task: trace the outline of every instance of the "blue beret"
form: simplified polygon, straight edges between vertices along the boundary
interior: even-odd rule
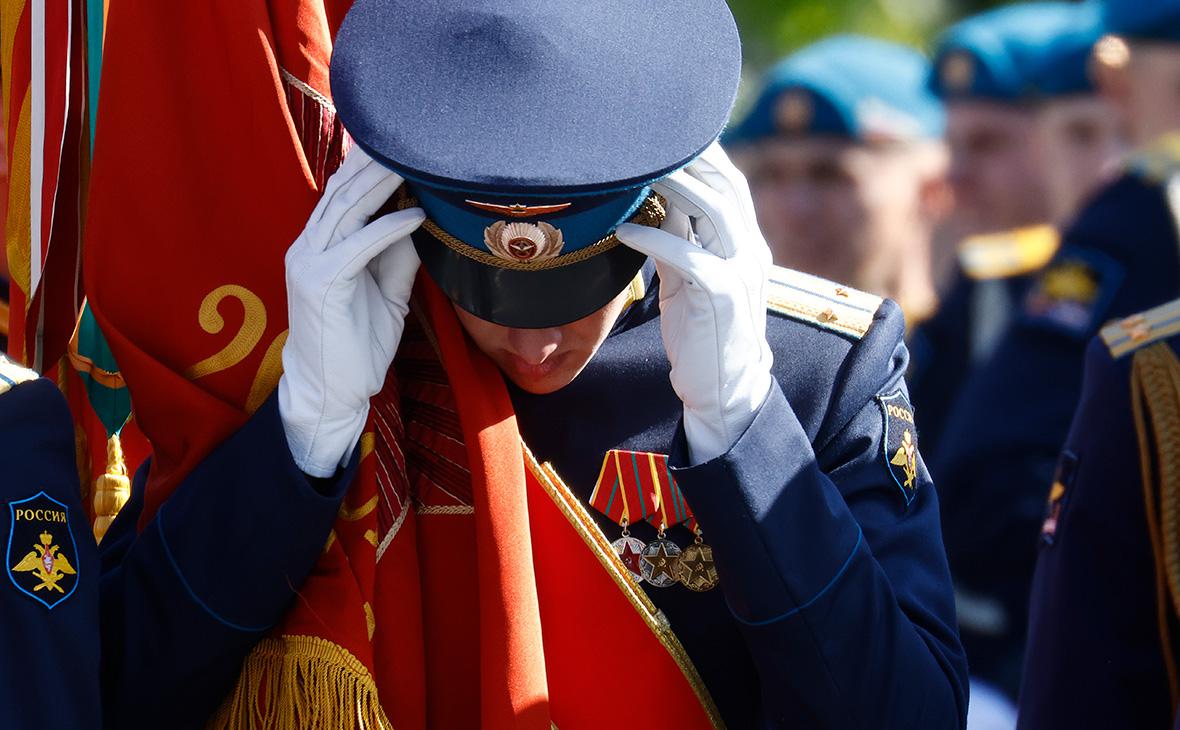
[[[356,0],[338,32],[331,67],[331,87],[340,119],[359,147],[408,180],[401,205],[422,205],[428,220],[413,238],[427,272],[457,304],[483,319],[512,327],[546,327],[573,321],[598,310],[626,287],[645,259],[612,236],[617,225],[628,220],[659,225],[664,209],[647,186],[690,162],[718,137],[730,112],[740,76],[741,52],[735,22],[724,0],[680,0],[674,3],[639,3],[629,0],[566,3],[549,0]]]
[[[941,137],[945,121],[941,103],[926,87],[929,65],[920,53],[908,47],[876,39],[852,35],[841,35],[828,38],[805,48],[782,61],[768,72],[756,101],[744,119],[725,134],[724,142],[737,145],[777,135],[792,136],[833,135],[859,141],[919,139]]]
[[[1107,0],[1104,4],[1105,22],[1108,32],[1130,38],[1146,40],[1180,41],[1180,0]]]
[[[1007,6],[971,17],[949,28],[939,40],[930,84],[935,93],[946,99],[981,99],[1008,102],[1020,102],[1077,93],[1093,93],[1094,87],[1089,72],[1090,51],[1103,33],[1101,10],[1097,3],[1036,2]]]

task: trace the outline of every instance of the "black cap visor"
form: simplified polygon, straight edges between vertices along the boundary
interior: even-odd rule
[[[592,257],[560,267],[534,271],[517,270],[484,264],[454,251],[424,228],[418,228],[411,237],[426,272],[453,302],[478,318],[507,327],[532,329],[559,326],[582,319],[604,307],[630,284],[646,260],[646,255],[620,244]]]

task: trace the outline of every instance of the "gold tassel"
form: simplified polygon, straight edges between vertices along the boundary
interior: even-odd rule
[[[261,640],[244,661],[237,685],[207,726],[211,730],[392,730],[393,726],[380,706],[375,681],[365,666],[343,647],[321,638],[309,636],[284,636]]]
[[[95,515],[94,530],[95,537],[98,542],[102,540],[113,521],[129,498],[131,487],[118,434],[113,434],[107,440],[107,462],[106,473],[99,476],[95,482],[93,503]]]

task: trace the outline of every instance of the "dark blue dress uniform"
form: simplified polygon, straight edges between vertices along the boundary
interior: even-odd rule
[[[1042,729],[1092,727],[1172,728],[1177,706],[1175,657],[1180,646],[1180,605],[1175,594],[1179,530],[1165,515],[1180,496],[1180,483],[1174,467],[1180,445],[1173,425],[1180,410],[1180,393],[1173,378],[1180,370],[1175,354],[1180,350],[1180,300],[1109,326],[1087,347],[1082,397],[1058,464],[1044,520],[1030,606],[1029,638],[1020,697],[1020,727]]]
[[[318,480],[305,476],[292,461],[278,413],[277,399],[272,397],[237,434],[221,445],[187,477],[142,531],[137,531],[148,464],[138,471],[130,499],[101,543],[102,578],[101,583],[102,676],[105,727],[114,728],[201,728],[232,687],[247,653],[283,615],[321,553],[356,466],[356,459],[334,479]]]
[[[1137,158],[1122,177],[1097,195],[1064,236],[1062,248],[1029,289],[1016,319],[985,366],[974,370],[949,419],[939,453],[932,458],[943,500],[943,522],[948,555],[961,597],[959,608],[963,637],[974,670],[1010,689],[1018,683],[1028,594],[1043,500],[1081,388],[1082,364],[1086,343],[1109,318],[1129,315],[1180,293],[1180,248],[1161,170],[1172,169],[1166,145]]]
[[[729,727],[816,727],[961,728],[967,703],[966,665],[958,639],[939,527],[937,496],[915,447],[911,473],[897,456],[914,424],[903,377],[908,357],[903,341],[904,321],[896,304],[806,275],[776,268],[767,336],[775,356],[776,387],[753,423],[729,453],[705,464],[673,471],[715,554],[722,589],[698,595],[680,586],[644,589],[670,622],[694,662]],[[608,449],[671,454],[672,465],[687,462],[680,420],[683,406],[670,385],[659,316],[657,284],[623,315],[583,374],[566,387],[549,395],[533,395],[509,386],[523,438],[540,461],[550,461],[578,495],[588,499]],[[645,542],[656,536],[648,524],[636,524],[630,531]],[[691,533],[679,526],[668,534],[683,545],[691,543]],[[602,517],[600,527],[613,540],[619,527]]]
[[[100,727],[98,602],[99,578],[97,552],[82,504],[74,451],[73,424],[64,398],[52,383],[0,356],[0,459],[5,464],[1,542],[4,547],[5,575],[0,593],[0,661],[4,662],[0,687],[0,726],[12,729],[70,730]]]

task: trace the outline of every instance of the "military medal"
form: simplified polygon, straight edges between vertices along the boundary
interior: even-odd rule
[[[657,588],[666,588],[681,583],[691,590],[701,592],[712,590],[719,582],[710,547],[705,544],[695,518],[671,472],[667,456],[653,453],[612,450],[606,454],[590,504],[623,528],[623,535],[611,545],[632,576]],[[647,521],[657,529],[657,539],[647,544],[630,536],[627,526],[638,520]],[[696,535],[695,543],[684,549],[666,536],[667,529],[682,523]]]
[[[622,536],[611,543],[614,550],[627,570],[637,582],[642,582],[644,578],[642,567],[642,557],[647,546],[640,540],[630,535],[625,517],[622,522]]]
[[[648,546],[642,541],[632,536],[628,530],[633,515],[642,522],[655,510],[657,494],[649,489],[645,494],[642,484],[636,479],[627,477],[637,472],[633,469],[629,472],[623,469],[623,460],[627,461],[628,468],[633,466],[624,452],[611,451],[607,455],[594,490],[589,500],[589,504],[622,528],[622,535],[610,544],[625,569],[636,582],[642,583],[646,577],[643,568],[643,556]]]
[[[720,581],[714,564],[712,548],[704,543],[699,526],[695,531],[695,542],[683,551],[677,565],[677,577],[681,584],[693,591],[706,592],[716,587]]]

